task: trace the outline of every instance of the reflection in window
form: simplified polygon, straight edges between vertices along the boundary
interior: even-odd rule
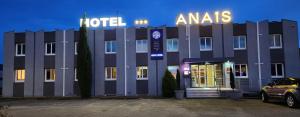
[[[236,64],[235,67],[235,76],[238,77],[247,77],[248,72],[247,69],[247,65],[245,64]]]
[[[19,69],[15,70],[15,79],[17,83],[19,80],[19,82],[23,82],[25,79],[25,69]]]
[[[178,39],[167,39],[167,52],[177,52],[178,50]]]
[[[141,66],[137,67],[137,77],[138,81],[140,79],[148,79],[148,67],[146,66]]]
[[[116,80],[117,76],[117,71],[116,67],[105,67],[105,79],[108,80]]]
[[[200,51],[211,51],[212,49],[212,37],[201,37],[200,40]]]
[[[48,82],[55,81],[56,77],[55,69],[45,69],[45,81]]]
[[[176,77],[177,71],[179,68],[179,66],[168,66],[168,70],[171,72],[174,77],[175,79]]]
[[[234,49],[238,50],[241,49],[246,49],[246,36],[234,36]]]

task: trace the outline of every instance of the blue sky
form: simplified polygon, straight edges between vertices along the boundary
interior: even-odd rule
[[[69,29],[73,28],[77,29],[79,26],[79,19],[85,11],[89,17],[115,16],[118,14],[123,17],[130,27],[135,19],[145,18],[149,20],[151,26],[158,26],[163,25],[174,26],[176,17],[180,13],[186,13],[192,11],[204,12],[207,11],[212,12],[218,10],[220,11],[225,10],[230,10],[233,15],[233,22],[258,21],[267,19],[272,20],[291,19],[300,22],[300,1],[298,0],[0,0],[0,20],[1,24],[0,29],[0,63],[3,63],[3,32],[11,31],[14,30],[18,32],[28,30],[34,31],[41,30]]]

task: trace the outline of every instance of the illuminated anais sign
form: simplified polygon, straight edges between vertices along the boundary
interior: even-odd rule
[[[86,18],[85,21],[86,27],[91,27],[95,28],[100,27],[109,27],[126,26],[126,23],[123,22],[123,18],[121,17],[103,17],[101,18]],[[83,23],[83,19],[80,19],[80,25],[81,27]]]
[[[213,13],[215,14],[210,14],[207,12],[200,14],[199,12],[191,13],[186,14],[188,15],[181,14],[180,13],[178,17],[177,16],[176,25],[184,25],[191,24],[189,25],[198,24],[203,24],[220,23],[228,23],[232,21],[232,15],[230,11],[223,11],[221,12],[217,11]]]

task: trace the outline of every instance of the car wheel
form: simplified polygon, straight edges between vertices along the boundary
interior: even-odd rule
[[[266,93],[264,92],[262,92],[261,95],[261,100],[264,102],[268,102],[268,97]]]
[[[295,97],[291,94],[290,94],[286,96],[286,102],[287,106],[293,108],[297,106],[297,102]]]

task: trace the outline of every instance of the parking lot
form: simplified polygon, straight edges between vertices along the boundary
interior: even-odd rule
[[[236,117],[281,117],[283,116],[288,117],[290,116],[299,117],[300,113],[300,109],[292,109],[287,107],[283,104],[278,102],[274,103],[263,103],[259,100],[255,99],[244,99],[240,100],[222,99],[186,99],[182,100],[170,99],[99,99],[95,98],[86,100],[75,99],[67,100],[47,99],[39,100],[35,99],[15,100],[0,99],[0,106],[9,105],[7,112],[14,117],[54,117],[52,116],[61,117],[94,117],[98,116],[105,117],[201,117],[199,116],[208,117],[215,117],[219,116]]]

